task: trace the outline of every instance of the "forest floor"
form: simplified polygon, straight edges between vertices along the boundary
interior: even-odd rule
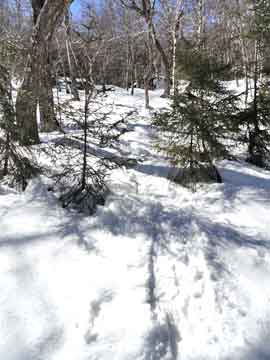
[[[143,91],[137,89],[133,98],[125,90],[117,89],[107,99],[124,108],[137,110],[137,115],[129,119],[129,130],[121,140],[122,153],[142,161],[134,169],[115,169],[110,179],[111,193],[104,207],[99,207],[95,216],[87,217],[61,208],[54,194],[48,191],[42,178],[32,181],[25,192],[20,194],[4,186],[0,188],[0,359],[7,360],[241,360],[270,360],[270,173],[241,161],[223,161],[217,164],[225,183],[204,185],[195,193],[168,180],[167,176],[171,169],[165,158],[153,149],[155,131],[150,124],[151,113],[144,110]],[[160,92],[151,92],[151,103],[154,109],[165,107],[167,102],[159,97]]]

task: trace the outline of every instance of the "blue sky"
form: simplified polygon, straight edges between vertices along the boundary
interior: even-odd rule
[[[74,1],[71,6],[72,13],[74,14],[78,14],[80,9],[81,0],[74,0]]]
[[[83,10],[83,5],[86,5],[87,3],[87,1],[83,0],[74,0],[71,6],[71,10],[73,15],[73,17],[78,19],[80,16],[82,8]],[[96,0],[91,2],[93,6],[94,5],[98,7],[103,2],[100,0]]]

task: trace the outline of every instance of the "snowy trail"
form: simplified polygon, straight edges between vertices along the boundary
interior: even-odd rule
[[[268,358],[269,348],[264,338],[268,332],[270,291],[269,286],[270,265],[269,250],[269,223],[264,221],[269,215],[269,196],[270,192],[269,173],[238,163],[222,162],[221,167],[225,180],[225,185],[210,185],[195,194],[169,183],[165,178],[168,171],[167,167],[160,157],[151,156],[151,148],[147,148],[148,154],[143,165],[138,167],[137,171],[130,171],[130,182],[136,184],[136,199],[140,205],[133,212],[135,217],[129,213],[127,229],[134,228],[136,233],[142,232],[147,235],[147,241],[154,244],[153,265],[154,288],[150,289],[155,303],[156,325],[164,335],[156,336],[171,358],[176,357],[170,342],[168,316],[175,325],[174,343],[177,339],[177,352],[182,359],[197,359],[248,358],[255,359]],[[146,126],[139,126],[139,138],[141,142],[151,144],[151,129]],[[160,353],[152,349],[154,358],[161,358]],[[125,198],[129,211],[132,207]],[[251,294],[255,287],[256,296]],[[136,150],[141,154],[139,145]],[[130,202],[135,205],[135,198]]]
[[[225,181],[224,185],[211,185],[194,194],[167,182],[165,178],[168,171],[167,164],[151,150],[151,130],[147,125],[138,126],[140,143],[148,144],[148,149],[142,147],[147,155],[144,163],[132,177],[137,186],[138,197],[142,200],[145,196],[145,203],[137,214],[143,213],[141,221],[136,218],[140,225],[145,221],[143,232],[148,235],[148,242],[154,243],[154,264],[153,264],[156,308],[158,323],[167,329],[162,339],[171,359],[175,357],[175,350],[170,342],[168,315],[176,325],[174,342],[177,340],[177,352],[180,359],[266,359],[270,358],[270,350],[267,339],[270,335],[269,320],[270,284],[270,244],[269,239],[270,229],[268,220],[270,208],[270,173],[242,163],[224,162],[219,165]],[[154,359],[160,355],[154,351]],[[137,152],[141,148],[137,143]]]
[[[131,99],[122,89],[113,94],[115,102],[137,109],[137,114],[129,125],[132,131],[125,134],[121,143],[123,153],[144,161],[134,169],[114,171],[111,178],[112,193],[105,206],[99,208],[95,217],[85,218],[60,208],[53,195],[47,191],[41,180],[34,181],[23,196],[5,191],[0,198],[0,359],[11,360],[220,360],[261,360],[270,358],[269,338],[270,334],[270,225],[268,220],[270,211],[270,173],[240,163],[223,161],[219,166],[225,180],[223,185],[208,185],[193,193],[167,180],[168,162],[152,148],[154,131],[149,124],[149,114],[143,110],[143,92]],[[152,103],[155,108],[166,107],[166,102],[153,92]]]

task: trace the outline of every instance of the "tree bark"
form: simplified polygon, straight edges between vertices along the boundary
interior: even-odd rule
[[[69,13],[67,10],[65,17],[66,37],[66,49],[68,62],[70,81],[71,79],[71,92],[74,99],[74,100],[79,101],[80,99],[78,90],[77,86],[76,77],[73,65],[74,61],[73,63],[71,56],[72,51],[70,37],[71,33],[70,32],[70,20]]]
[[[36,84],[36,76],[34,76],[35,69],[35,65],[34,61],[36,57],[35,54],[36,50],[33,47],[32,54],[29,56],[27,68],[25,71],[25,77],[17,95],[16,106],[16,119],[19,131],[19,142],[23,145],[31,145],[39,143],[39,139],[37,119],[37,107]]]
[[[153,39],[153,41],[157,49],[160,54],[162,62],[164,68],[164,72],[165,78],[164,77],[165,83],[163,97],[168,97],[170,96],[171,84],[171,80],[170,63],[166,53],[157,37],[154,26],[151,21],[151,32]]]
[[[170,62],[167,55],[160,42],[156,34],[155,28],[153,23],[153,19],[155,7],[155,1],[151,2],[151,0],[141,0],[141,2],[136,2],[136,0],[120,0],[123,5],[128,8],[134,11],[140,16],[144,18],[146,23],[148,32],[152,39],[152,42],[155,46],[157,50],[160,54],[162,62],[164,67],[165,79],[165,87],[163,96],[167,98],[170,94],[171,84],[171,75]]]
[[[145,99],[145,107],[146,109],[150,109],[150,99],[149,95],[150,83],[153,71],[153,38],[151,32],[151,20],[150,18],[147,22],[148,32],[147,37],[148,37],[146,46],[147,48],[147,57],[148,63],[145,70],[144,75],[144,79]]]
[[[22,145],[30,145],[39,143],[38,129],[36,112],[37,106],[37,98],[39,93],[40,81],[40,75],[44,69],[44,44],[49,44],[54,34],[56,28],[63,19],[64,13],[66,8],[73,0],[46,0],[36,20],[36,23],[33,28],[31,42],[31,49],[27,67],[22,85],[18,92],[16,104],[16,117],[20,134],[19,139]],[[47,103],[44,109],[50,105],[47,97]]]
[[[245,39],[245,35],[243,27],[243,20],[239,0],[236,0],[237,12],[237,13],[239,20],[239,32],[241,51],[242,61],[244,70],[245,82],[245,103],[246,105],[248,101],[249,89],[249,61],[246,43]]]
[[[172,86],[173,96],[175,96],[177,88],[176,83],[176,59],[177,41],[177,37],[178,31],[179,33],[181,19],[183,15],[183,11],[180,10],[183,0],[178,0],[176,4],[175,11],[175,18],[173,26],[172,35]]]
[[[52,80],[51,65],[48,44],[44,43],[43,46],[43,50],[44,54],[43,59],[43,65],[41,65],[41,70],[39,84],[38,94],[38,98],[40,117],[40,127],[42,131],[49,132],[53,131],[58,129],[54,106],[53,87]]]

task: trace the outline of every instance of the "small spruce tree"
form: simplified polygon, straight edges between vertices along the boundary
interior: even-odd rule
[[[207,181],[222,182],[222,178],[215,165],[215,160],[221,158],[228,156],[228,150],[223,140],[227,137],[228,132],[233,130],[233,123],[232,119],[237,110],[237,97],[232,93],[226,90],[221,81],[217,80],[220,73],[218,66],[207,57],[203,50],[198,51],[190,49],[189,64],[186,64],[185,71],[187,75],[188,85],[184,92],[175,95],[170,111],[159,113],[154,119],[153,124],[158,126],[163,135],[160,141],[157,142],[158,149],[165,152],[174,166],[181,166],[182,168],[177,173],[176,180],[184,184],[189,185]]]
[[[60,192],[59,199],[63,207],[76,209],[80,212],[86,213],[91,215],[95,212],[97,205],[104,205],[109,189],[107,185],[107,178],[110,171],[116,167],[121,166],[120,158],[111,154],[108,150],[102,149],[105,147],[116,147],[120,136],[128,130],[124,119],[132,113],[129,113],[117,120],[111,115],[113,107],[112,105],[104,103],[105,98],[104,94],[98,94],[92,80],[84,78],[85,89],[82,98],[85,100],[81,107],[78,102],[75,109],[69,102],[64,111],[65,119],[68,123],[72,123],[73,130],[67,131],[63,138],[58,139],[52,149],[51,156],[53,156],[56,166],[56,171],[52,176],[56,180],[54,188]]]
[[[247,131],[247,137],[243,139],[248,143],[248,154],[247,161],[259,167],[268,167],[270,150],[270,95],[268,79],[264,75],[260,60],[265,58],[267,47],[269,47],[270,33],[270,6],[268,1],[263,0],[252,2],[253,18],[252,29],[249,35],[250,39],[253,40],[254,48],[253,65],[253,88],[251,101],[247,104],[246,108],[239,112],[239,122],[242,127],[246,127]]]

